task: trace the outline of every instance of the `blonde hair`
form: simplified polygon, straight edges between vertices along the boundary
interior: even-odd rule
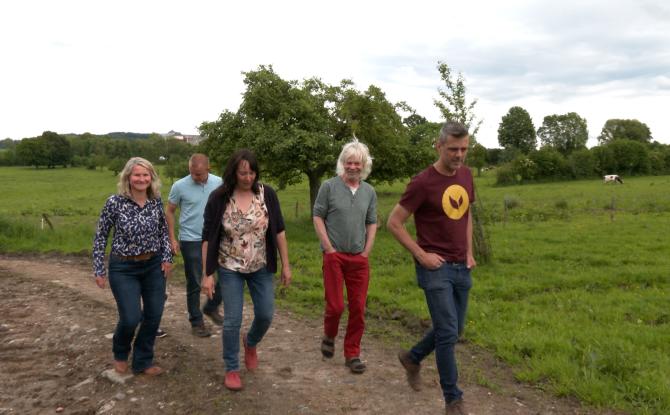
[[[371,172],[372,164],[372,157],[370,156],[368,147],[357,139],[355,134],[353,140],[346,144],[344,146],[338,158],[336,168],[336,173],[339,177],[344,174],[344,164],[349,158],[354,157],[359,160],[360,160],[363,166],[361,173],[361,179],[365,180]]]
[[[117,188],[118,194],[126,197],[131,198],[130,176],[134,167],[140,166],[148,170],[151,176],[151,184],[147,191],[147,197],[150,199],[155,199],[160,197],[160,191],[159,191],[161,183],[156,171],[151,163],[146,159],[139,157],[134,157],[129,159],[122,171],[119,174],[119,180],[117,184]]]

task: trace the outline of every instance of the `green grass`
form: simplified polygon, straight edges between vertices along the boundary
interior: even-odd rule
[[[575,396],[587,404],[639,414],[670,413],[670,254],[670,195],[670,176],[627,178],[624,185],[604,185],[598,180],[502,187],[493,186],[494,177],[477,178],[478,202],[483,209],[493,252],[493,262],[475,269],[466,334],[468,340],[491,351],[511,365],[518,380],[537,385],[559,396]],[[116,179],[111,173],[78,169],[37,170],[26,168],[0,168],[0,252],[34,251],[90,252],[94,224],[106,197],[114,192]],[[382,223],[371,259],[372,272],[368,304],[369,319],[400,321],[407,327],[407,343],[411,342],[428,315],[423,294],[416,286],[412,261],[407,252],[391,237]],[[294,272],[294,285],[278,293],[279,303],[312,317],[322,315],[321,255],[311,222],[307,184],[303,183],[279,192],[286,223],[290,255]],[[379,215],[385,220],[406,184],[378,185]],[[40,230],[40,214],[48,213],[56,230]],[[485,370],[474,374],[478,384],[489,384]]]

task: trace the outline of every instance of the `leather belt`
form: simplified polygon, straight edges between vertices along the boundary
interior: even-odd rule
[[[144,261],[149,259],[153,257],[155,254],[154,252],[149,252],[141,254],[130,256],[126,256],[118,255],[114,254],[115,257],[123,261]]]

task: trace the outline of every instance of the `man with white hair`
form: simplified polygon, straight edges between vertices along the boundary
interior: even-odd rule
[[[343,285],[346,285],[349,317],[344,342],[345,365],[354,373],[359,374],[365,372],[366,366],[360,359],[360,345],[365,325],[364,318],[369,278],[369,255],[372,249],[376,232],[376,210],[377,198],[374,188],[365,181],[371,170],[372,162],[367,146],[355,139],[344,146],[338,158],[336,171],[337,176],[325,181],[320,188],[313,209],[313,223],[323,251],[323,274],[325,298],[324,333],[321,345],[321,352],[326,359],[334,356],[334,341],[337,336],[340,318],[344,310]]]
[[[210,193],[222,184],[222,179],[218,176],[209,173],[209,158],[203,154],[195,153],[189,160],[189,175],[175,182],[170,191],[166,215],[172,251],[175,255],[181,251],[184,264],[185,275],[187,282],[187,307],[193,335],[200,337],[210,337],[211,333],[204,323],[203,314],[208,316],[216,325],[221,326],[223,322],[223,318],[219,311],[219,307],[222,302],[220,287],[216,286],[213,299],[208,299],[201,312],[200,308],[201,280],[203,275],[202,268],[202,235],[204,210]],[[175,214],[178,207],[180,211],[179,222],[180,227],[178,241],[175,232]]]

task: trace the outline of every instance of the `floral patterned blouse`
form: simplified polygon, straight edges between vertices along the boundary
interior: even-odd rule
[[[269,222],[269,214],[264,199],[264,191],[261,184],[259,194],[254,194],[248,212],[242,212],[232,196],[227,206],[222,217],[222,236],[219,251],[219,265],[227,269],[243,273],[253,273],[266,265],[266,233]]]

